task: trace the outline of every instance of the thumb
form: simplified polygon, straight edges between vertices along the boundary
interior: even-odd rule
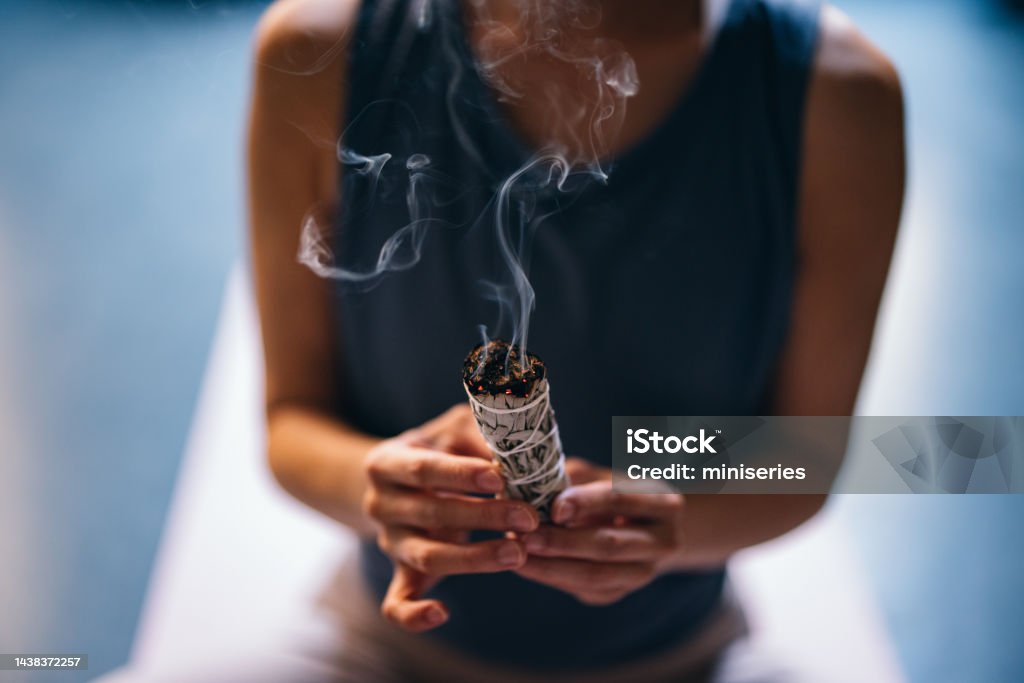
[[[595,465],[585,459],[576,457],[566,458],[565,470],[572,485],[577,485],[590,483],[610,478],[610,471],[605,468]]]

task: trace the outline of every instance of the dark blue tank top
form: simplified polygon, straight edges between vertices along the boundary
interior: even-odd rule
[[[566,453],[608,465],[611,415],[769,415],[772,379],[788,327],[796,259],[796,216],[804,100],[817,34],[817,8],[774,0],[734,0],[688,91],[658,128],[613,161],[608,183],[584,182],[565,192],[550,187],[516,199],[544,218],[535,232],[528,267],[537,298],[528,343],[546,364]],[[421,258],[415,266],[367,283],[338,283],[336,302],[339,335],[341,412],[352,425],[386,437],[426,421],[466,398],[459,380],[463,358],[479,338],[478,324],[495,322],[495,305],[482,296],[479,283],[504,271],[490,222],[496,186],[530,154],[502,118],[496,100],[476,70],[455,1],[365,0],[356,30],[348,83],[336,249],[344,266],[372,270],[382,245],[396,230],[418,220]],[[432,592],[451,607],[450,621],[429,635],[477,658],[532,669],[587,669],[653,655],[690,638],[719,604],[724,571],[668,574],[611,606],[588,607],[566,594],[507,573],[448,577]],[[363,547],[363,571],[381,598],[391,575],[390,561],[370,542]],[[406,199],[412,177],[430,201],[412,211]]]

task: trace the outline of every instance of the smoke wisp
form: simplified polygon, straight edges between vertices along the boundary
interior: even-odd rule
[[[475,69],[505,116],[493,125],[506,125],[530,152],[528,160],[493,186],[493,196],[476,223],[494,231],[494,240],[506,272],[481,285],[481,296],[498,303],[499,314],[492,330],[481,324],[483,340],[505,328],[521,357],[526,357],[529,324],[536,297],[529,279],[529,254],[533,235],[547,217],[529,197],[546,189],[565,191],[570,181],[608,183],[610,170],[606,160],[621,128],[629,98],[637,94],[639,82],[634,61],[620,44],[602,36],[601,3],[591,0],[470,0],[463,6],[453,0],[416,0],[411,7],[416,31],[438,31],[449,76],[446,90],[438,95],[446,98],[449,123],[466,156],[482,166],[485,162],[454,103],[468,69]],[[322,224],[312,212],[302,226],[297,259],[320,277],[370,284],[388,273],[410,269],[420,260],[430,226],[436,223],[430,209],[444,203],[439,193],[447,169],[433,169],[429,156],[415,152],[405,158],[408,223],[397,225],[380,247],[374,265],[362,269],[341,264],[333,249],[332,226]],[[347,146],[344,131],[337,143],[337,156],[343,172],[366,176],[368,192],[375,193],[386,165],[403,162],[392,153],[364,154]],[[472,45],[472,63],[468,64],[457,44],[462,39]],[[448,1],[459,6],[442,7]]]

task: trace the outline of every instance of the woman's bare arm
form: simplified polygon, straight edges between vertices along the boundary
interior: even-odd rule
[[[781,359],[776,390],[776,412],[781,415],[851,415],[860,386],[901,215],[905,176],[903,101],[898,75],[892,65],[839,11],[827,6],[823,11],[820,42],[806,108],[800,213],[800,264],[788,340]],[[823,505],[825,496],[688,496],[685,535],[692,550],[688,561],[699,564],[719,564],[735,550],[778,536],[810,518]]]
[[[285,0],[270,7],[258,31],[249,145],[250,207],[254,274],[264,342],[269,463],[280,484],[297,498],[366,536],[375,534],[379,545],[397,564],[396,579],[382,608],[387,616],[413,631],[435,626],[446,618],[446,607],[436,600],[423,598],[422,591],[440,576],[459,573],[508,571],[525,561],[525,550],[512,538],[464,543],[467,530],[528,531],[537,526],[537,512],[524,503],[465,494],[493,494],[504,488],[499,472],[466,404],[458,405],[437,418],[393,438],[378,439],[356,431],[338,415],[336,325],[331,286],[295,261],[301,226],[311,208],[325,212],[317,218],[327,226],[338,203],[336,142],[344,97],[348,37],[358,3],[354,0]]]
[[[281,485],[302,501],[364,534],[373,529],[360,508],[366,488],[364,457],[379,441],[350,428],[335,417],[336,351],[330,284],[295,261],[301,226],[308,213],[318,207],[329,221],[329,209],[336,204],[336,162],[334,150],[340,116],[341,92],[347,57],[346,40],[358,3],[352,0],[285,0],[272,6],[261,20],[256,37],[254,78],[248,137],[249,205],[253,270],[264,344],[269,464]]]

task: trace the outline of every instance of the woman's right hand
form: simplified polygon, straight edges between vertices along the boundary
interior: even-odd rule
[[[381,610],[386,619],[409,631],[419,632],[438,626],[448,619],[448,610],[439,600],[423,599],[423,594],[445,575],[506,571],[520,568],[528,558],[522,543],[510,534],[501,539],[468,543],[468,531],[479,530],[526,533],[538,527],[537,511],[522,501],[473,496],[465,494],[498,494],[504,489],[504,482],[468,405],[458,405],[421,427],[380,443],[365,457],[369,484],[364,500],[364,511],[379,526],[378,546],[394,560],[395,571]]]

